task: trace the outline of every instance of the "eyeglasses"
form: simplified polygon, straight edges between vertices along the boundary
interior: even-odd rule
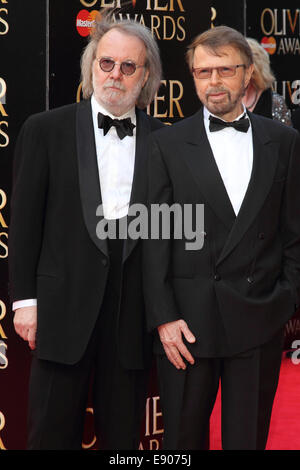
[[[106,72],[110,72],[114,69],[115,65],[119,65],[121,70],[122,74],[129,76],[134,74],[135,73],[137,68],[146,67],[143,65],[138,65],[134,62],[130,61],[124,61],[120,63],[114,61],[113,59],[104,57],[105,58],[96,59],[99,63],[99,65],[102,71]]]
[[[236,73],[237,68],[242,67],[246,67],[246,65],[244,64],[237,64],[239,65],[226,66],[212,67],[192,68],[192,71],[196,79],[207,79],[211,77],[212,76],[212,72],[213,70],[217,70],[219,76],[223,78],[231,77],[235,75]]]

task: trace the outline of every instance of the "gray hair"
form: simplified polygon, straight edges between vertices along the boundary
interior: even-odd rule
[[[159,88],[162,74],[162,68],[158,46],[149,29],[146,27],[130,19],[112,21],[112,15],[103,14],[101,10],[99,17],[95,19],[95,24],[89,39],[88,45],[84,49],[81,59],[81,70],[82,88],[83,98],[89,98],[93,93],[92,67],[96,54],[96,50],[99,42],[104,35],[112,29],[116,29],[127,35],[134,36],[142,41],[146,50],[146,56],[145,67],[149,73],[148,79],[141,91],[136,104],[140,109],[144,109],[147,105],[151,103],[154,98],[155,94]]]

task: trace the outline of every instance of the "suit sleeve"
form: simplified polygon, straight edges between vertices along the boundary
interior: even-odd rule
[[[289,165],[282,208],[282,228],[284,257],[283,258],[283,278],[288,281],[291,287],[293,293],[296,309],[299,305],[300,295],[300,184],[300,136],[298,132],[295,132],[291,145]]]
[[[21,130],[16,144],[13,169],[13,189],[11,203],[11,215],[9,233],[9,261],[10,295],[12,302],[20,300],[36,298],[36,273],[42,241],[43,225],[47,190],[48,170],[47,155],[45,149],[45,139],[39,125],[39,121],[35,115],[26,121]]]
[[[150,153],[148,173],[148,197],[149,235],[148,240],[144,240],[143,244],[144,282],[144,289],[146,305],[147,319],[147,324],[150,331],[162,324],[180,319],[180,313],[177,308],[172,285],[170,278],[171,258],[172,240],[168,239],[163,239],[161,227],[155,227],[151,216],[151,208],[163,204],[172,205],[173,201],[173,196],[172,185],[158,145],[154,138],[150,137]],[[158,235],[156,240],[151,234],[152,230]]]

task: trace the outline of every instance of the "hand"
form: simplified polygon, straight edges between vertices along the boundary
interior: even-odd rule
[[[37,319],[37,306],[30,306],[28,307],[24,307],[16,309],[13,321],[16,333],[20,336],[26,341],[28,341],[29,346],[33,351],[36,346],[35,339],[36,341]]]
[[[186,365],[183,360],[182,355],[190,364],[194,364],[194,359],[182,340],[182,334],[189,343],[193,343],[197,340],[189,329],[185,321],[181,319],[173,322],[169,322],[159,326],[158,330],[160,338],[167,356],[171,363],[178,369],[186,369]]]

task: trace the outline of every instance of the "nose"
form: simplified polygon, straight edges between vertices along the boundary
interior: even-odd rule
[[[217,69],[213,69],[212,72],[212,74],[210,78],[210,81],[212,85],[218,84],[220,81],[220,77],[218,73],[218,70]]]
[[[110,73],[110,77],[111,77],[116,80],[121,78],[123,74],[122,73],[120,67],[120,65],[119,64],[115,64],[114,67]]]

